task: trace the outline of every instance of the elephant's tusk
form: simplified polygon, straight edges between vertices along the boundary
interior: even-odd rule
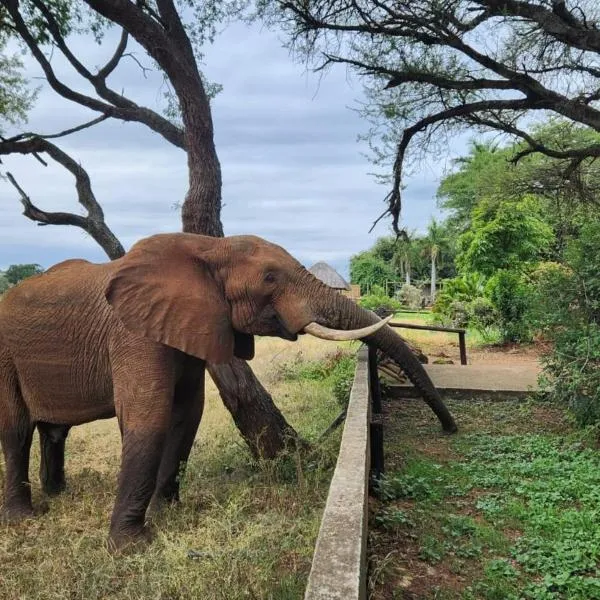
[[[304,332],[322,339],[337,341],[347,341],[359,339],[366,337],[374,333],[384,326],[387,322],[391,320],[393,315],[390,316],[372,325],[363,328],[351,330],[346,330],[332,329],[321,325],[315,322],[310,323],[304,327]]]

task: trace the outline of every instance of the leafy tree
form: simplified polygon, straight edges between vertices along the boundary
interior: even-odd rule
[[[502,269],[518,269],[525,263],[532,263],[541,259],[553,240],[552,228],[542,219],[540,203],[535,197],[529,196],[520,201],[500,203],[496,205],[483,201],[473,212],[471,228],[459,238],[460,251],[456,258],[457,264],[462,272],[476,272],[489,276]]]
[[[27,278],[38,274],[43,273],[44,269],[38,264],[17,264],[13,265],[10,265],[3,275],[9,283],[14,285]]]
[[[454,160],[455,171],[443,178],[437,191],[438,205],[450,213],[446,223],[458,233],[464,233],[470,226],[473,211],[477,206],[481,199],[493,197],[501,190],[504,198],[507,191],[507,181],[510,177],[509,151],[500,149],[496,144],[472,141],[467,155]]]
[[[420,156],[419,150],[438,151],[446,147],[446,137],[464,129],[498,131],[524,142],[520,157],[539,152],[566,162],[567,171],[587,158],[600,156],[600,142],[564,146],[526,131],[522,123],[541,111],[551,112],[591,130],[600,131],[598,56],[600,52],[600,5],[594,0],[384,0],[378,2],[337,0],[281,0],[273,16],[284,22],[290,34],[291,44],[302,57],[310,57],[317,68],[337,63],[348,65],[363,77],[367,98],[362,111],[372,124],[370,136],[375,151],[374,161],[383,165],[393,164],[391,190],[387,200],[395,231],[399,228],[402,183],[406,161]]]
[[[0,30],[0,135],[3,131],[2,124],[7,123],[11,125],[16,125],[25,121],[27,112],[31,107],[35,98],[35,92],[29,89],[26,81],[21,72],[22,66],[22,62],[18,56],[6,53]]]
[[[447,224],[462,233],[470,227],[474,208],[484,198],[489,204],[522,199],[524,195],[534,195],[540,200],[544,219],[554,230],[555,238],[552,249],[555,259],[559,261],[569,239],[576,237],[581,226],[600,212],[597,200],[600,193],[600,167],[594,159],[586,159],[576,164],[547,157],[541,154],[529,155],[515,163],[515,159],[524,148],[523,143],[509,144],[503,148],[493,144],[483,144],[472,142],[468,155],[455,161],[456,170],[443,179],[437,192],[439,205],[450,212]],[[564,147],[600,142],[600,134],[561,120],[553,119],[534,128],[536,137]]]
[[[10,284],[9,283],[4,273],[0,273],[0,294],[2,294],[8,289]]]
[[[385,288],[386,281],[394,280],[394,273],[389,265],[371,251],[364,251],[352,257],[350,261],[350,272],[351,282],[360,285],[362,290],[366,292],[376,285]]]

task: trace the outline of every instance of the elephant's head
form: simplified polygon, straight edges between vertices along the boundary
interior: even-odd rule
[[[125,326],[132,331],[214,363],[230,361],[235,356],[248,359],[254,354],[253,335],[270,335],[294,340],[298,334],[307,333],[331,339],[363,339],[376,345],[399,363],[440,419],[446,430],[456,430],[455,424],[422,366],[403,340],[373,313],[363,309],[317,279],[281,247],[254,236],[239,236],[216,238],[181,233],[156,235],[138,242],[124,257],[113,263],[114,271],[106,291],[106,297]]]

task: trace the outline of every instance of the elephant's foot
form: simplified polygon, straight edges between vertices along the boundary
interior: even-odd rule
[[[3,506],[0,512],[0,522],[4,524],[16,524],[26,519],[33,518],[35,514],[31,504],[23,503],[11,504]]]
[[[163,512],[167,508],[176,506],[180,504],[179,495],[171,496],[166,496],[155,494],[151,501],[147,511],[147,518],[151,521]]]
[[[45,494],[49,496],[54,496],[58,495],[63,492],[66,488],[66,482],[64,478],[63,479],[51,480],[46,480],[42,482],[42,487]]]
[[[116,554],[120,554],[141,551],[152,541],[153,535],[150,527],[142,526],[141,527],[121,529],[115,531],[111,530],[108,540],[108,548],[111,553]]]

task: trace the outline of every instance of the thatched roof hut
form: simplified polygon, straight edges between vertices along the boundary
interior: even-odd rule
[[[348,291],[352,289],[350,286],[339,273],[337,273],[334,268],[322,261],[321,261],[314,264],[309,270],[313,275],[329,286],[335,289]]]

